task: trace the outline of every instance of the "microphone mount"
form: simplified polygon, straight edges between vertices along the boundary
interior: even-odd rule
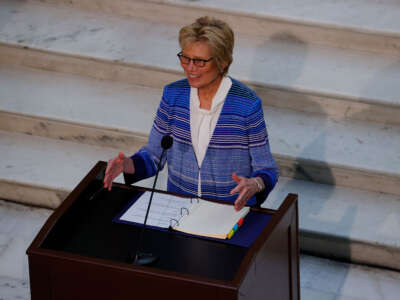
[[[152,264],[158,260],[158,256],[154,255],[151,253],[145,253],[140,251],[142,247],[143,239],[146,227],[147,221],[148,216],[152,201],[156,184],[158,177],[162,161],[164,155],[166,150],[167,150],[172,146],[173,142],[173,138],[168,135],[164,135],[161,141],[161,146],[163,149],[158,164],[154,182],[153,181],[153,185],[144,221],[143,226],[140,233],[138,244],[134,257],[133,263],[136,265],[148,265]]]

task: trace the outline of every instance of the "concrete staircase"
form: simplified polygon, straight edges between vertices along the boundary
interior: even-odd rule
[[[301,6],[294,0],[238,1],[129,0],[5,1],[0,2],[0,185],[0,198],[55,208],[98,160],[107,160],[121,151],[131,154],[145,143],[165,84],[183,77],[176,56],[180,49],[177,40],[178,28],[205,14],[223,18],[231,24],[236,33],[234,61],[229,75],[248,84],[263,98],[265,115],[272,150],[280,168],[281,177],[278,185],[264,205],[276,208],[288,192],[299,193],[301,240],[302,251],[316,255],[400,270],[400,4],[387,0],[375,3],[358,0],[338,1],[303,0]],[[165,176],[159,187],[165,185]]]

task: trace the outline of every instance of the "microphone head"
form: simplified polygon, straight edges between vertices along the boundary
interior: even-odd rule
[[[161,141],[161,145],[164,150],[167,150],[168,149],[172,146],[173,142],[173,138],[171,137],[172,136],[167,135],[163,136],[163,137]]]

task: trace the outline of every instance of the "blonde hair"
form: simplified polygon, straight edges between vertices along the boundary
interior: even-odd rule
[[[221,20],[207,16],[199,18],[193,23],[182,28],[179,33],[179,43],[182,50],[189,44],[200,41],[206,42],[211,47],[211,51],[217,66],[223,76],[226,75],[233,60],[232,56],[234,44],[234,33],[227,23]]]

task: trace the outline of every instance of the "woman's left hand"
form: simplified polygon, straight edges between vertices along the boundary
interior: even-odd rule
[[[238,185],[233,189],[230,192],[231,195],[237,193],[239,193],[238,197],[234,203],[234,207],[236,211],[237,211],[241,210],[252,196],[258,192],[258,186],[256,182],[255,182],[253,178],[248,178],[240,176],[237,176],[236,173],[232,173],[232,178],[236,181]]]

